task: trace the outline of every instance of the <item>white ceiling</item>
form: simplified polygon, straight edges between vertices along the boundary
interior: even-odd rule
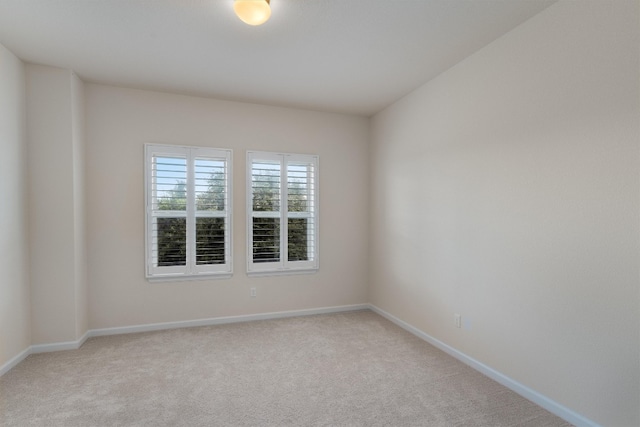
[[[254,28],[243,23],[233,14],[233,0],[0,0],[0,42],[24,61],[72,69],[85,81],[178,92],[225,99],[364,115],[377,112],[552,4],[557,0],[271,0],[272,17],[266,24]]]

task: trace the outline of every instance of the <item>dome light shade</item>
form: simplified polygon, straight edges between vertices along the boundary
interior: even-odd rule
[[[270,0],[235,0],[234,5],[234,10],[237,16],[244,22],[250,25],[256,26],[262,24],[268,20],[271,14],[270,3],[269,5]]]

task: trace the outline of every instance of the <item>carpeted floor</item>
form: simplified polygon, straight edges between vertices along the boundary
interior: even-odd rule
[[[251,322],[105,337],[91,338],[79,350],[31,355],[0,379],[0,426],[430,426],[565,426],[569,424],[449,356],[370,311],[355,312]]]

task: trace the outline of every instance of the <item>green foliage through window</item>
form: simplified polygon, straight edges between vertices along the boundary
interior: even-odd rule
[[[225,260],[225,218],[220,218],[200,217],[196,219],[196,265],[211,264],[224,264]]]
[[[167,266],[186,265],[186,218],[166,218],[162,217],[157,219],[157,231],[158,239],[157,243],[158,253],[158,266]]]

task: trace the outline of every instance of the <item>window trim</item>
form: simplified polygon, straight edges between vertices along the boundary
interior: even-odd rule
[[[246,221],[247,243],[247,276],[266,276],[304,274],[315,274],[319,269],[319,237],[320,233],[319,214],[319,156],[315,155],[254,151],[247,151],[246,176]],[[280,210],[276,217],[280,218],[280,262],[253,263],[253,189],[252,185],[253,175],[253,161],[280,162]],[[300,217],[300,213],[288,213],[288,204],[287,165],[291,163],[304,163],[312,165],[314,170],[312,191],[313,197],[313,211],[311,215],[314,225],[313,252],[314,256],[312,261],[288,261],[288,218],[293,217]],[[275,217],[270,212],[258,216],[267,217]]]
[[[216,279],[223,279],[232,277],[233,271],[233,196],[232,176],[233,156],[232,150],[206,147],[156,144],[144,144],[144,174],[145,242],[145,278],[151,282],[182,281]],[[152,162],[153,156],[182,156],[186,159],[187,173],[186,187],[187,197],[187,205],[185,211],[168,211],[165,215],[153,210],[153,179],[152,175],[153,167]],[[153,253],[153,217],[185,217],[187,222],[187,233],[186,237],[187,253],[185,266],[158,267],[154,266]],[[226,202],[224,211],[196,211],[195,206],[195,165],[196,159],[209,159],[224,160],[226,172]],[[226,218],[225,236],[225,264],[197,265],[195,257],[195,222],[198,217],[221,217]]]

